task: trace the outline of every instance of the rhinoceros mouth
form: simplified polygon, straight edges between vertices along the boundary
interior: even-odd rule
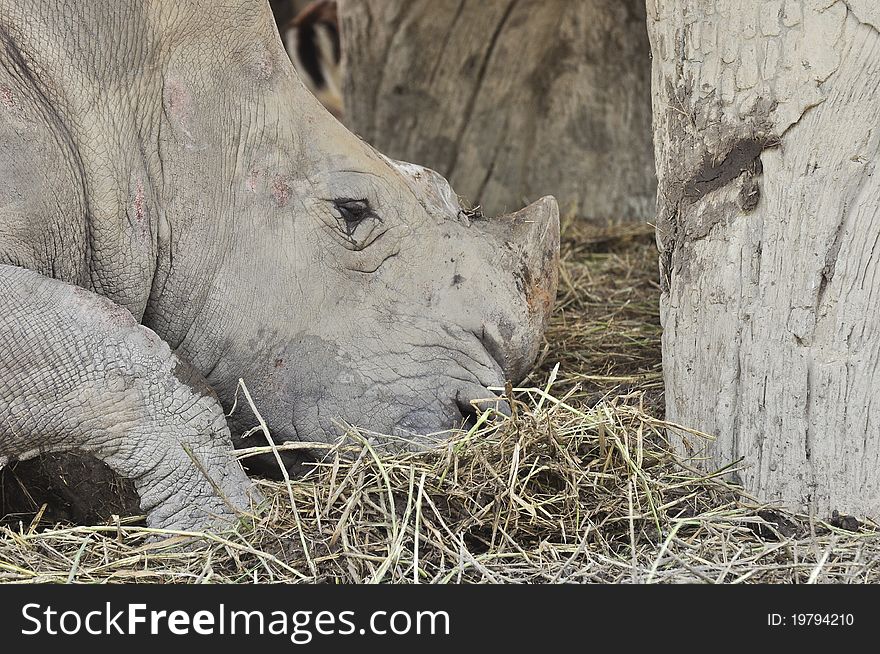
[[[392,430],[391,440],[414,441],[414,446],[405,449],[427,449],[446,441],[458,431],[467,431],[476,425],[486,411],[510,415],[510,409],[507,402],[487,388],[469,384],[454,391],[447,401],[442,401],[436,405],[415,409],[401,416]]]

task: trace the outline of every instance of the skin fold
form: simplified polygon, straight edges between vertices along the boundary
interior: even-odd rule
[[[442,176],[421,167],[389,160],[345,129],[301,86],[283,49],[267,4],[256,0],[227,5],[217,2],[0,0],[0,439],[0,458],[25,457],[47,449],[75,449],[92,453],[135,482],[151,525],[194,528],[230,518],[256,497],[230,453],[230,440],[255,423],[241,408],[226,423],[222,413],[233,405],[239,377],[245,380],[276,441],[336,442],[345,422],[387,435],[378,445],[389,449],[423,447],[472,411],[471,401],[494,396],[488,389],[522,377],[535,359],[556,293],[559,229],[556,201],[546,197],[516,213],[493,219],[465,210]]]

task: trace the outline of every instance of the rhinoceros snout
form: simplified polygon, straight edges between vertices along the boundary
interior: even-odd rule
[[[464,248],[471,260],[468,268],[478,274],[455,274],[454,281],[468,277],[482,279],[470,288],[471,294],[464,311],[453,302],[449,315],[478,315],[481,319],[479,330],[484,347],[499,365],[507,379],[518,381],[526,375],[536,359],[555,301],[557,289],[560,236],[559,211],[555,197],[545,196],[520,210],[504,216],[469,222],[459,238],[472,243],[473,249]],[[383,158],[398,172],[427,212],[441,221],[460,221],[462,208],[458,197],[445,179],[435,171],[409,163]],[[461,270],[467,268],[460,260]]]

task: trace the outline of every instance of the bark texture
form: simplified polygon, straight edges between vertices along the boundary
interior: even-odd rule
[[[661,250],[663,345],[668,418],[718,436],[708,447],[708,467],[744,460],[745,468],[739,475],[747,488],[766,499],[781,499],[791,506],[827,515],[832,509],[877,517],[880,513],[880,313],[880,180],[874,175],[880,144],[877,116],[880,111],[880,7],[872,0],[648,0],[648,27],[652,45],[655,142],[659,184],[658,242]],[[704,445],[690,438],[683,446],[699,450]]]
[[[340,8],[343,49],[344,116],[348,126],[389,156],[428,166],[443,174],[464,198],[492,213],[508,211],[545,194],[555,194],[564,213],[575,211],[588,217],[645,220],[654,215],[655,181],[650,134],[650,67],[643,0],[342,0]]]

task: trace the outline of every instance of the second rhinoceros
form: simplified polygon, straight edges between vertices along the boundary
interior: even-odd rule
[[[533,363],[556,292],[559,229],[556,202],[549,196],[512,215],[491,220],[464,210],[444,179],[433,171],[387,159],[352,134],[327,113],[294,76],[265,1],[147,0],[0,0],[0,462],[49,450],[75,450],[91,454],[134,482],[150,526],[201,529],[249,504],[250,482],[233,456],[225,410],[233,404],[239,378],[244,378],[276,441],[336,441],[345,422],[414,442],[460,423],[474,399],[492,396],[488,389],[521,377]]]

